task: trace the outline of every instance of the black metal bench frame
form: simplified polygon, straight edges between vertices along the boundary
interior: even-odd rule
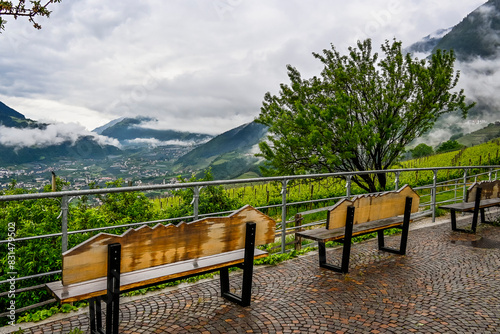
[[[394,217],[353,225],[355,208],[350,205],[347,210],[346,222],[345,227],[329,230],[325,228],[306,231],[297,233],[301,237],[314,240],[318,242],[319,266],[323,268],[342,273],[348,273],[352,240],[352,237],[377,232],[379,250],[405,256],[406,252],[411,213],[412,197],[407,197],[405,202],[404,217]],[[343,245],[342,257],[340,266],[327,263],[325,242],[334,241],[341,242]],[[391,228],[401,228],[402,232],[399,249],[388,247],[385,246],[384,235],[384,231]],[[314,233],[317,230],[321,233]],[[342,229],[343,233],[339,234]]]
[[[465,202],[453,204],[439,206],[439,208],[444,209],[449,209],[451,217],[451,226],[453,231],[456,231],[468,233],[476,233],[479,217],[481,223],[486,224],[493,224],[489,221],[486,221],[485,216],[485,209],[491,207],[496,206],[500,206],[500,199],[489,199],[481,200],[482,188],[478,187],[476,191],[476,194],[474,202]],[[457,227],[456,212],[472,212],[473,214],[471,229],[463,229]]]

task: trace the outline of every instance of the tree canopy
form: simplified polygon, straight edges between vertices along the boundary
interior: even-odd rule
[[[378,170],[388,169],[398,160],[406,145],[432,128],[436,120],[445,113],[460,111],[464,118],[473,104],[466,104],[463,90],[453,92],[459,80],[459,73],[453,70],[455,58],[453,52],[438,51],[428,60],[413,59],[410,54],[403,55],[401,41],[386,41],[381,47],[383,58],[379,59],[378,53],[372,52],[371,40],[367,39],[348,49],[348,55],[341,55],[332,44],[330,49],[325,49],[322,54],[313,53],[314,57],[322,62],[324,67],[319,77],[303,79],[298,70],[291,65],[287,65],[290,84],[281,84],[279,94],[266,93],[261,111],[256,121],[269,126],[268,140],[260,143],[261,156],[267,160],[268,167],[263,169],[266,174],[292,174]],[[352,180],[365,190],[376,191],[378,186],[383,189],[387,182],[385,173],[356,176]]]
[[[436,153],[441,153],[453,151],[462,149],[464,146],[459,143],[458,141],[450,139],[450,140],[447,141],[440,144],[436,149]]]
[[[48,10],[48,6],[53,3],[59,3],[63,0],[48,0],[42,4],[42,1],[34,0],[30,0],[30,5],[26,5],[26,0],[18,0],[17,4],[12,1],[0,1],[0,32],[5,29],[5,22],[4,16],[12,16],[15,20],[19,17],[28,17],[29,22],[33,24],[34,28],[41,29],[41,25],[35,21],[36,16],[45,17],[49,17],[51,12]]]
[[[431,146],[424,144],[426,143],[421,143],[411,150],[412,159],[413,158],[419,158],[431,155],[434,153],[433,149]]]

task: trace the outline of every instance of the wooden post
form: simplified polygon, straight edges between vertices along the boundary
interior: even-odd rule
[[[52,185],[52,192],[55,192],[56,190],[56,175],[52,170],[51,174],[52,172],[52,181],[51,179]]]

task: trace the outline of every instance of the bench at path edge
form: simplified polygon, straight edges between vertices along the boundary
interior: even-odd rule
[[[451,225],[453,231],[470,232],[476,233],[479,214],[481,218],[481,223],[492,223],[485,220],[485,209],[494,206],[500,206],[500,180],[490,181],[474,182],[467,190],[465,202],[438,206],[442,209],[449,209],[451,214]],[[473,216],[471,230],[457,228],[456,221],[456,211],[461,212],[472,212]]]
[[[119,329],[119,294],[197,275],[216,271],[220,271],[221,296],[242,306],[250,305],[254,259],[267,256],[267,252],[257,249],[257,246],[274,242],[275,234],[275,220],[248,205],[225,217],[204,218],[195,222],[163,225],[159,224],[152,228],[146,225],[129,230],[120,236],[104,233],[100,233],[63,254],[62,280],[45,285],[60,303],[65,303],[89,299],[89,308],[91,333],[117,334]],[[243,281],[241,287],[241,297],[229,292],[229,267],[239,267],[243,269]],[[102,328],[101,299],[106,303],[106,332]]]
[[[342,199],[328,211],[326,227],[297,232],[297,236],[313,240],[318,242],[319,262],[320,267],[343,273],[348,273],[352,237],[358,236],[374,232],[378,232],[378,245],[380,250],[402,255],[406,254],[407,241],[411,214],[418,211],[420,198],[410,186],[406,185],[397,191],[384,192],[380,194],[355,196],[352,200]],[[340,266],[327,263],[325,243],[329,241],[343,242],[343,252]],[[384,230],[398,227],[403,229],[399,249],[385,247],[384,240]]]

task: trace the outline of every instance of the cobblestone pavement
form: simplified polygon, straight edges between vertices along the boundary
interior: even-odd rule
[[[275,266],[255,268],[252,302],[250,307],[242,307],[220,298],[219,280],[211,280],[121,304],[121,333],[492,333],[500,333],[500,228],[481,224],[476,235],[451,231],[449,223],[410,231],[407,256],[400,256],[377,251],[376,239],[352,246],[350,273],[345,275],[318,268],[316,252]],[[24,333],[67,333],[76,326],[88,334],[88,318],[86,313],[26,329]],[[329,262],[339,260],[341,249],[328,250]],[[396,244],[399,236],[388,237],[386,244]],[[233,285],[240,274],[232,276]]]

